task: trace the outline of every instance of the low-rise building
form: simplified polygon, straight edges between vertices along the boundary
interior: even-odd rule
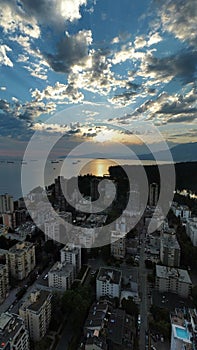
[[[52,295],[50,292],[43,290],[36,290],[30,294],[30,296],[26,298],[19,308],[19,313],[20,317],[24,320],[26,327],[29,331],[30,337],[34,342],[36,342],[42,339],[46,333],[50,323],[51,319],[51,301]]]
[[[57,289],[66,291],[66,290],[70,288],[74,280],[74,274],[75,270],[74,265],[71,264],[66,262],[62,263],[60,262],[56,262],[53,266],[48,273],[48,281],[49,287],[51,287]]]
[[[108,348],[108,346],[105,337],[101,336],[98,333],[100,332],[96,331],[95,331],[93,336],[88,338],[86,341],[85,346],[85,350],[107,350]]]
[[[4,225],[1,224],[0,227],[0,236],[6,236],[8,232],[8,226]]]
[[[23,243],[18,243],[9,249],[8,253],[9,267],[9,271],[12,277],[13,277],[19,280],[22,280],[28,276],[30,272],[34,269],[36,264],[35,259],[35,247],[33,243],[27,242],[21,242]]]
[[[28,350],[30,349],[29,342],[29,335],[27,330],[25,327],[24,321],[17,315],[15,314],[10,314],[6,312],[6,313],[1,314],[0,319],[0,350]]]
[[[119,309],[114,309],[111,314],[107,325],[107,331],[106,329],[108,342],[112,345],[112,349],[116,350],[131,349],[133,348],[133,334],[135,331],[134,319],[123,310]]]
[[[197,244],[197,217],[192,217],[194,218],[190,218],[187,220],[186,227],[186,232],[189,237],[191,240],[192,243],[196,248]]]
[[[188,273],[186,270],[179,269],[165,266],[157,265],[156,266],[156,278],[155,285],[157,290],[162,293],[167,292],[175,293],[184,298],[187,298],[191,292],[192,282]]]
[[[96,302],[91,306],[91,307],[87,318],[85,322],[84,329],[84,335],[88,337],[93,336],[94,331],[96,330],[100,332],[103,328],[106,322],[106,317],[109,310],[111,310],[111,307],[110,302],[109,302],[105,300],[100,300],[102,301]]]
[[[117,297],[120,298],[122,272],[116,269],[112,268],[105,267],[101,267],[99,270],[96,280],[96,296],[98,300],[100,297],[107,296],[111,298]]]
[[[85,345],[85,350],[107,350],[105,349],[121,350],[132,349],[134,337],[132,336],[136,333],[135,326],[135,318],[127,314],[124,310],[118,309],[113,309],[112,303],[106,300],[101,300],[98,302],[93,304],[91,308],[87,319],[85,323],[84,332],[84,336],[86,340]]]

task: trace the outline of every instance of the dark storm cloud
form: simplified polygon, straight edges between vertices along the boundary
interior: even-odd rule
[[[46,54],[45,57],[52,69],[57,72],[64,72],[68,73],[72,65],[76,64],[85,65],[84,59],[88,57],[88,47],[91,42],[91,32],[85,30],[77,33],[76,35],[70,36],[68,34],[58,43],[56,53],[54,54]]]
[[[168,123],[178,123],[180,122],[185,123],[183,122],[189,123],[194,122],[192,121],[196,120],[197,116],[196,118],[196,112],[195,114],[187,115],[174,116],[168,119]]]
[[[139,75],[153,78],[162,82],[169,81],[174,78],[179,78],[185,83],[193,82],[194,81],[197,68],[197,51],[192,51],[188,49],[186,52],[182,52],[172,56],[159,58],[155,57],[151,54],[147,55],[144,60],[141,66],[141,70],[139,73]]]

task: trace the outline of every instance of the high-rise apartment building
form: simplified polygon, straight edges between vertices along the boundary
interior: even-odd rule
[[[158,201],[159,195],[159,185],[156,183],[152,183],[151,185],[150,183],[149,190],[149,205],[152,206],[156,206]]]
[[[13,197],[6,193],[7,194],[1,195],[0,196],[0,212],[1,214],[4,213],[10,212],[11,214],[14,210],[14,206]]]
[[[15,314],[10,314],[6,312],[6,313],[1,314],[0,319],[0,350],[28,350],[30,349],[29,342],[29,335],[27,330],[25,327],[24,321],[17,315]]]
[[[8,265],[6,265],[0,264],[0,304],[4,301],[7,296],[7,295],[9,291],[9,280]]]
[[[27,277],[32,270],[33,270],[36,264],[35,259],[35,247],[33,243],[27,242],[21,242],[23,243],[18,243],[9,249],[8,253],[9,269],[10,275],[16,279],[21,280],[22,280]]]
[[[98,301],[100,297],[107,296],[111,298],[115,298],[116,297],[120,298],[121,286],[121,281],[122,275],[121,271],[117,270],[113,268],[107,268],[101,267],[98,273],[96,280],[96,297]]]
[[[65,245],[63,249],[61,249],[61,263],[62,263],[66,262],[71,264],[74,266],[75,276],[80,271],[81,267],[81,247],[80,245],[76,245],[72,243],[67,243],[69,244]]]
[[[172,267],[179,267],[180,265],[180,260],[181,250],[175,234],[165,233],[163,233],[160,242],[160,259],[163,265],[169,266]]]
[[[189,237],[191,240],[192,244],[196,247],[197,247],[197,217],[192,217],[194,218],[190,218],[187,220],[186,227],[186,232]]]
[[[168,292],[174,293],[184,298],[188,298],[190,294],[192,285],[192,282],[188,273],[186,270],[179,269],[165,266],[157,265],[156,266],[156,277],[155,286],[157,290],[161,293]]]
[[[139,186],[136,184],[132,184],[130,191],[128,193],[128,200],[126,213],[130,215],[131,216],[135,216],[135,215],[139,214],[140,210],[140,195]]]
[[[57,176],[59,177],[55,179],[55,198],[56,204],[57,204],[59,209],[65,211],[67,206],[66,198],[67,194],[67,179],[66,179],[62,176]]]
[[[75,269],[74,265],[71,264],[66,262],[62,263],[57,261],[49,271],[48,274],[48,281],[49,287],[51,287],[57,289],[67,291],[65,290],[70,289],[74,281],[74,275]]]
[[[62,243],[68,241],[68,240],[70,229],[71,228],[69,224],[72,222],[72,213],[68,212],[60,212],[59,214],[58,212],[59,219],[55,219],[52,217],[47,221],[46,221],[44,225],[45,237],[46,240],[51,239],[57,242],[61,242]],[[64,222],[62,224],[61,222],[61,218]]]
[[[8,294],[9,290],[9,278],[8,261],[8,256],[7,251],[0,250],[0,304],[4,301]]]
[[[118,231],[111,231],[111,255],[118,259],[120,258],[124,258],[126,253],[126,248],[125,241],[126,233],[125,233]]]
[[[16,217],[15,212],[11,213],[7,212],[8,213],[4,213],[2,214],[3,224],[4,225],[12,229],[15,229],[16,227]]]
[[[48,329],[51,319],[51,301],[52,295],[50,292],[43,290],[37,290],[32,292],[29,297],[25,300],[19,308],[19,313],[20,317],[24,320],[26,327],[29,331],[30,337],[34,342],[36,342],[42,339],[46,333]]]

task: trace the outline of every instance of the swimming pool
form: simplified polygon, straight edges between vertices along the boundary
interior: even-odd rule
[[[177,337],[185,340],[190,340],[190,338],[189,334],[186,329],[185,329],[179,327],[175,327]]]

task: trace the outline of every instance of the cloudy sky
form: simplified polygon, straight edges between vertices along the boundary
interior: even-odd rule
[[[197,108],[196,100],[197,94],[196,80],[197,74],[197,2],[192,0],[61,0],[0,0],[0,31],[1,35],[0,56],[0,132],[1,156],[22,155],[28,141],[36,130],[48,133],[65,132],[69,134],[78,133],[79,138],[93,138],[104,140],[115,135],[114,131],[106,132],[98,128],[91,129],[83,128],[80,113],[75,113],[75,105],[85,106],[86,119],[92,122],[102,122],[118,125],[131,125],[135,121],[148,121],[156,125],[168,141],[176,143],[193,142],[197,140],[196,112]],[[58,112],[62,112],[61,127],[53,117]],[[77,122],[77,129],[71,128],[69,122]],[[87,105],[92,106],[89,112]]]

